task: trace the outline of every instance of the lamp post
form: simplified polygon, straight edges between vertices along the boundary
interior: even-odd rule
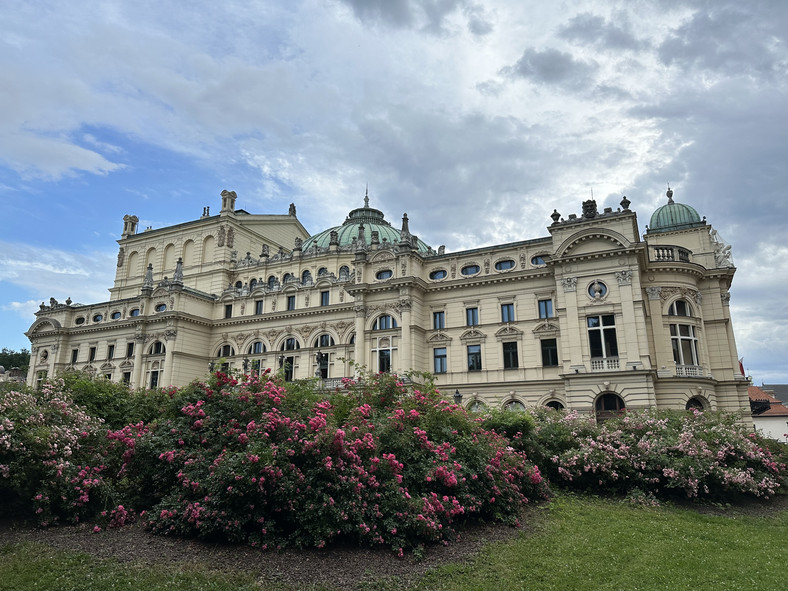
[[[212,360],[210,360],[208,364],[209,371],[212,375],[214,372],[215,366],[215,362]]]
[[[462,395],[459,391],[457,388],[453,396],[455,405],[461,406],[462,404]]]
[[[284,355],[280,355],[279,360],[279,369],[282,369],[284,365],[285,357]]]

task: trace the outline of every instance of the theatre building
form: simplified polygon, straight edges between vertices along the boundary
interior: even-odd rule
[[[669,189],[666,203],[654,212],[643,236],[626,196],[615,210],[586,200],[579,213],[552,213],[543,237],[461,251],[435,250],[411,233],[407,214],[395,228],[364,198],[364,206],[351,211],[342,224],[311,235],[298,220],[294,204],[287,214],[253,214],[236,207],[236,193],[223,190],[218,215],[205,206],[199,218],[169,227],[139,231],[137,216],[125,215],[118,250],[116,276],[107,301],[85,305],[54,300],[42,304],[27,334],[31,342],[29,385],[65,370],[82,370],[135,387],[181,386],[221,368],[248,373],[281,368],[288,380],[318,378],[328,390],[363,367],[372,372],[432,371],[442,391],[461,394],[464,406],[517,409],[531,405],[550,405],[605,416],[625,408],[698,408],[749,412],[748,381],[741,373],[729,311],[730,287],[735,272],[728,245],[692,207],[675,201]]]

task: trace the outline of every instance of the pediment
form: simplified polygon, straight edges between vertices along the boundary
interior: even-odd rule
[[[560,332],[560,328],[558,324],[554,322],[548,320],[540,323],[533,329],[533,333],[538,336],[552,336],[556,335]]]
[[[478,329],[473,327],[464,332],[460,337],[461,341],[474,340],[481,340],[486,339],[486,334],[482,332]]]
[[[607,230],[602,231],[596,230],[588,230],[573,235],[563,242],[559,247],[556,252],[557,257],[568,256],[575,256],[596,253],[602,253],[608,251],[614,251],[629,247],[631,242],[618,232]]]
[[[100,367],[101,370],[115,369],[113,364],[109,362],[104,362]]]
[[[370,261],[373,263],[378,263],[386,261],[390,261],[395,259],[394,255],[390,251],[386,250],[381,250],[371,257]]]
[[[438,332],[428,337],[427,341],[432,343],[443,342],[448,342],[453,339],[447,334],[442,332]]]
[[[519,336],[523,334],[522,331],[513,326],[507,324],[494,333],[498,337],[515,336]]]
[[[119,363],[118,367],[121,368],[132,368],[133,366],[133,362],[127,359]]]

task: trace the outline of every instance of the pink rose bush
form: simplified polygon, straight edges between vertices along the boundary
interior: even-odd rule
[[[520,445],[531,452],[531,458],[538,462],[554,483],[585,490],[610,492],[627,495],[633,492],[651,497],[667,498],[674,497],[732,499],[738,496],[771,497],[786,481],[786,465],[770,451],[767,441],[757,436],[737,421],[735,416],[706,412],[672,412],[649,410],[626,413],[622,417],[596,425],[592,418],[550,409],[533,409],[528,412],[535,418],[536,428]]]

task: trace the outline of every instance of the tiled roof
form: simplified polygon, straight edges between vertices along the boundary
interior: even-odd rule
[[[788,407],[784,406],[780,401],[768,392],[756,386],[748,386],[748,394],[751,401],[768,401],[769,405],[768,409],[756,415],[757,417],[774,416],[788,416]]]

